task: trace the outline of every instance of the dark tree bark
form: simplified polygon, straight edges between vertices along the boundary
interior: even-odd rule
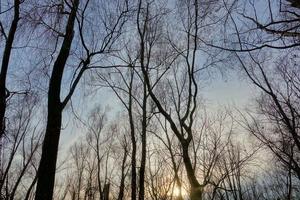
[[[147,145],[147,100],[148,96],[147,93],[147,86],[145,82],[143,84],[143,94],[142,113],[142,132],[141,136],[142,144],[142,149],[141,162],[139,174],[139,200],[144,200],[145,194],[145,173],[146,163]],[[142,57],[141,61],[141,65],[144,66],[144,61]]]
[[[118,200],[123,200],[124,196],[125,186],[125,180],[127,173],[125,172],[126,168],[126,162],[128,154],[127,145],[126,143],[124,146],[124,154],[122,162],[121,171],[121,177],[119,191]]]
[[[104,185],[104,189],[103,190],[104,196],[103,200],[109,200],[109,195],[110,187],[110,183],[108,183]]]
[[[293,7],[298,8],[300,8],[300,1],[298,0],[286,0],[292,4],[289,4]]]
[[[40,163],[38,171],[38,177],[36,193],[35,200],[52,200],[55,177],[57,154],[61,129],[63,105],[60,99],[61,84],[64,70],[67,59],[68,59],[72,42],[74,33],[74,25],[76,17],[76,13],[79,5],[79,0],[74,0],[73,5],[67,23],[66,30],[61,48],[57,58],[54,64],[52,74],[50,79],[48,97],[48,109],[47,124],[45,136],[42,149],[42,154]]]
[[[136,146],[135,129],[133,116],[132,109],[132,103],[133,105],[132,98],[133,80],[134,72],[132,68],[132,72],[129,90],[129,95],[128,110],[129,120],[131,136],[132,149],[131,168],[131,198],[132,200],[136,200],[137,185],[136,176],[137,175],[136,168]]]
[[[202,198],[203,188],[198,181],[195,175],[195,172],[193,168],[191,160],[189,154],[188,149],[189,143],[184,142],[184,144],[182,144],[182,155],[186,171],[187,175],[191,188],[190,196],[191,200],[201,200]]]
[[[12,47],[18,25],[19,19],[20,19],[20,15],[19,11],[21,2],[19,1],[21,0],[14,0],[14,15],[13,20],[10,26],[10,29],[7,37],[3,54],[1,69],[0,78],[0,141],[3,136],[5,131],[5,121],[6,103],[6,99],[9,95],[6,88],[6,81],[9,64],[10,57],[11,55]]]

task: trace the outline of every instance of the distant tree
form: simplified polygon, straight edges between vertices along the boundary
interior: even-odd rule
[[[198,94],[199,73],[206,69],[208,65],[204,65],[200,66],[197,59],[200,54],[201,47],[197,38],[206,23],[205,19],[210,13],[215,11],[219,5],[215,2],[191,1],[178,2],[178,11],[180,14],[178,17],[181,21],[179,30],[184,30],[176,34],[169,34],[163,35],[165,30],[159,14],[155,13],[155,9],[150,8],[155,7],[155,3],[146,1],[139,1],[137,20],[136,25],[139,38],[139,62],[145,83],[152,101],[156,108],[157,113],[161,114],[169,124],[170,128],[179,141],[182,158],[190,188],[190,196],[191,200],[203,198],[204,189],[210,182],[213,166],[217,159],[219,151],[223,150],[223,146],[216,145],[216,150],[208,153],[211,160],[206,164],[204,174],[201,179],[198,175],[197,170],[197,157],[204,159],[203,155],[198,155],[195,149],[196,145],[195,135],[197,131],[195,124],[197,119],[196,114],[200,107]],[[199,140],[200,146],[204,140]],[[162,44],[166,45],[164,47],[160,46]],[[210,148],[207,143],[206,148]],[[162,40],[166,37],[166,41]],[[163,51],[170,52],[168,54]],[[178,38],[182,38],[177,41]],[[217,139],[212,141],[218,141]]]
[[[141,68],[148,91],[151,98],[157,107],[158,111],[164,116],[170,125],[173,132],[177,137],[181,145],[182,155],[187,175],[191,188],[191,200],[202,199],[203,187],[196,178],[189,152],[189,146],[193,136],[192,130],[194,115],[197,105],[197,96],[198,90],[197,83],[195,79],[196,63],[195,64],[197,45],[197,40],[194,39],[197,35],[198,31],[199,15],[198,10],[199,2],[197,1],[182,3],[191,15],[189,15],[190,24],[188,24],[189,28],[186,36],[188,40],[186,44],[187,44],[186,54],[182,54],[183,59],[185,59],[185,67],[186,71],[184,71],[186,77],[180,86],[177,86],[178,100],[179,104],[175,104],[175,116],[171,115],[168,110],[164,107],[162,102],[154,91],[154,86],[150,78],[148,67],[145,63],[149,63],[153,45],[155,41],[155,37],[158,37],[159,32],[155,30],[159,27],[155,27],[155,22],[147,19],[157,19],[155,18],[151,18],[151,12],[149,9],[151,3],[143,1],[139,1],[137,19],[137,26],[140,45],[139,47],[140,51],[140,60]],[[180,89],[187,91],[185,98],[186,100],[182,102]],[[175,78],[175,84],[176,82],[176,76]],[[193,38],[191,36],[193,34]]]
[[[135,97],[136,83],[135,85],[136,77],[135,70],[133,65],[129,63],[125,66],[124,70],[118,68],[123,66],[117,66],[119,65],[114,66],[115,70],[115,76],[107,75],[107,73],[97,73],[97,78],[104,83],[105,87],[110,87],[114,92],[125,108],[127,112],[128,116],[128,123],[130,128],[131,152],[131,198],[136,200],[137,194],[137,136],[136,131],[137,131],[134,111]],[[112,71],[109,71],[108,74],[112,73]]]
[[[38,156],[38,152],[42,135],[40,132],[40,123],[35,121],[34,113],[38,110],[38,100],[34,94],[28,94],[27,95],[18,97],[12,102],[16,107],[14,111],[10,111],[9,123],[7,125],[7,131],[10,133],[5,138],[3,145],[3,164],[1,167],[1,182],[0,184],[1,198],[8,199],[17,199],[23,196],[27,199],[32,191],[32,186],[35,182],[36,178],[36,171]],[[26,183],[26,187],[20,187]]]
[[[171,161],[172,168],[174,173],[174,178],[173,191],[175,187],[179,190],[178,194],[176,196],[176,200],[183,200],[183,196],[182,192],[183,188],[182,181],[180,175],[180,168],[182,160],[181,156],[178,160],[176,155],[180,154],[180,150],[178,148],[178,144],[173,140],[175,139],[170,132],[170,131],[167,124],[168,123],[164,118],[163,120],[158,117],[157,116],[157,121],[154,122],[158,123],[159,128],[151,133],[155,135],[155,137],[159,139],[165,147],[167,150],[167,154],[169,154]],[[164,132],[165,136],[161,135],[161,132]],[[172,197],[173,196],[173,192],[171,192]],[[160,130],[160,127],[162,131],[158,131],[159,130]]]
[[[262,61],[258,61],[258,58],[250,54],[251,60],[253,62],[246,62],[240,58],[240,62],[247,75],[250,79],[262,92],[260,96],[257,100],[257,112],[249,113],[248,117],[245,116],[245,123],[247,130],[251,133],[265,145],[266,145],[288,171],[290,168],[296,176],[300,179],[300,167],[299,158],[300,154],[299,129],[299,107],[298,103],[299,99],[299,73],[298,56],[289,55],[274,67],[270,68],[267,67],[267,62]]]
[[[122,142],[122,147],[124,151],[123,158],[122,157],[121,172],[120,184],[119,187],[118,200],[123,200],[125,195],[125,184],[126,177],[128,173],[127,161],[128,157],[129,150],[128,143],[126,139],[126,137],[124,137],[124,140]]]
[[[199,37],[199,40],[203,42],[207,45],[219,49],[226,50],[225,55],[233,59],[235,63],[231,61],[226,62],[232,65],[240,65],[243,72],[250,82],[259,89],[260,93],[255,103],[255,111],[248,109],[248,115],[244,115],[245,128],[270,150],[287,170],[292,170],[294,175],[299,178],[299,152],[300,148],[299,137],[299,107],[298,103],[299,97],[299,38],[300,34],[299,29],[300,15],[297,1],[284,0],[272,1],[268,0],[248,1],[224,1],[225,16],[224,20],[219,20],[224,26],[216,31],[219,35],[214,39],[210,41]]]

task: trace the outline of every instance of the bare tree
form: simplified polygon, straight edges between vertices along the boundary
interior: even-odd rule
[[[273,68],[268,68],[265,66],[267,62],[262,61],[258,61],[258,58],[251,54],[250,53],[251,62],[247,62],[247,65],[240,57],[240,62],[247,75],[250,79],[262,92],[260,97],[257,101],[257,105],[258,113],[249,114],[250,118],[248,120],[245,116],[246,128],[257,138],[271,150],[287,169],[292,169],[293,173],[299,177],[299,164],[298,160],[299,154],[299,133],[298,126],[299,122],[298,107],[298,78],[297,72],[299,67],[296,63],[297,57],[290,56],[288,60],[285,59]]]
[[[38,200],[47,199],[51,200],[52,199],[54,183],[56,164],[57,155],[60,132],[61,127],[62,115],[62,111],[65,105],[61,104],[60,95],[61,83],[65,65],[69,55],[73,38],[73,34],[77,11],[79,4],[79,0],[75,0],[71,5],[71,10],[66,27],[66,30],[61,48],[61,49],[54,64],[52,73],[49,85],[48,100],[48,109],[47,126],[44,140],[43,145],[42,155],[38,171],[38,178],[36,191],[36,195],[35,199]]]
[[[137,174],[136,170],[137,166],[136,162],[137,158],[136,159],[137,150],[136,125],[134,117],[134,91],[135,72],[133,66],[132,67],[129,63],[128,68],[128,69],[125,70],[127,71],[125,75],[119,70],[117,68],[117,72],[120,76],[122,81],[124,82],[125,88],[122,88],[122,85],[118,85],[110,80],[107,79],[104,74],[98,74],[98,77],[104,81],[109,87],[113,89],[114,92],[122,103],[123,105],[126,109],[128,113],[128,118],[130,127],[131,149],[131,197],[132,199],[136,199],[137,194]],[[128,100],[124,100],[121,92],[125,92],[126,97],[127,96]]]
[[[197,37],[198,29],[198,22],[199,16],[198,11],[198,1],[193,2],[194,7],[188,4],[187,9],[194,15],[191,19],[190,29],[188,29],[187,36],[188,39],[187,54],[182,56],[185,58],[187,70],[186,85],[187,83],[187,99],[184,108],[177,107],[176,113],[179,121],[179,126],[176,125],[176,122],[169,112],[164,107],[159,99],[153,90],[154,87],[151,82],[148,69],[143,60],[151,55],[147,52],[147,48],[151,50],[151,33],[148,31],[150,27],[149,18],[150,20],[149,2],[145,2],[146,6],[145,8],[143,1],[139,1],[137,20],[137,26],[140,43],[140,47],[141,67],[145,81],[149,94],[160,112],[170,124],[172,131],[177,137],[181,144],[182,152],[184,163],[191,188],[191,200],[202,198],[203,187],[197,179],[194,171],[189,153],[189,146],[193,137],[192,130],[194,114],[196,110],[198,87],[195,78],[195,64],[197,44],[197,40],[191,38],[191,34]],[[154,37],[156,36],[154,31]],[[179,100],[179,101],[181,105],[181,100]],[[181,110],[185,108],[185,111]]]
[[[65,0],[27,1],[14,0],[3,10],[0,6],[0,15],[13,20],[0,21],[0,37],[3,48],[0,82],[0,140],[1,144],[0,183],[1,199],[51,200],[56,199],[88,200],[129,199],[182,200],[186,198],[193,200],[263,200],[284,199],[291,200],[299,198],[300,163],[299,108],[300,86],[299,55],[299,2],[294,0],[222,0],[184,0],[176,1],[154,0],[139,0],[131,2],[124,0],[110,1],[100,0]],[[254,102],[255,106],[241,114],[242,119],[234,119],[230,111],[223,112],[218,110],[216,115],[208,112],[200,94],[200,89],[212,73],[211,68],[220,64],[240,65],[243,73],[261,92]],[[123,107],[117,106],[113,109],[121,112],[120,116],[115,118],[92,104],[96,101],[85,102],[92,111],[85,122],[84,116],[76,116],[84,126],[80,131],[84,135],[74,142],[62,163],[58,167],[57,158],[64,113],[70,105],[75,114],[82,91],[77,90],[83,80],[89,80],[93,89],[105,87],[112,90]],[[22,24],[21,19],[28,23],[30,31],[23,34],[27,38],[37,37],[32,46],[24,45],[36,57],[36,53],[43,54],[42,58],[17,58],[16,62],[23,61],[26,74],[30,63],[33,73],[44,72],[50,81],[28,76],[29,89],[23,95],[11,98],[15,93],[8,90],[9,72],[16,34]],[[36,80],[47,85],[45,91],[38,90],[47,97],[45,134],[42,134],[43,98],[35,98]],[[255,137],[258,146],[247,147],[248,143],[241,132],[245,130]],[[259,166],[259,154],[271,156],[268,166]],[[38,149],[44,136],[41,155]],[[12,88],[20,87],[12,83]]]
[[[286,169],[299,178],[299,133],[298,126],[299,122],[298,105],[299,90],[298,84],[299,58],[298,54],[299,38],[299,8],[297,2],[285,0],[275,1],[264,0],[260,1],[224,1],[224,5],[226,16],[223,22],[225,24],[224,29],[220,28],[224,34],[217,38],[222,39],[222,42],[218,41],[209,42],[201,37],[199,40],[210,46],[232,52],[235,62],[239,63],[244,73],[251,83],[257,87],[261,93],[256,100],[255,111],[248,111],[248,114],[243,114],[244,122],[243,126],[273,153],[277,159]],[[266,9],[263,13],[261,8]]]
[[[5,46],[2,59],[0,78],[0,139],[1,141],[4,134],[5,128],[5,117],[6,105],[6,101],[10,94],[9,95],[9,90],[7,89],[6,82],[9,65],[9,61],[11,56],[11,52],[13,47],[13,43],[17,29],[19,20],[20,18],[20,7],[21,1],[19,0],[15,0],[13,5],[12,6],[12,7],[14,11],[13,19],[12,19],[8,33],[7,34],[5,29],[4,28],[3,23],[4,22],[0,21],[0,28],[1,36],[5,38]],[[8,11],[12,8],[7,8],[7,12]]]
[[[90,65],[92,58],[107,51],[109,51],[115,41],[115,39],[119,37],[121,28],[123,26],[124,22],[123,18],[126,12],[127,6],[125,2],[125,9],[123,3],[120,12],[116,19],[113,23],[112,27],[107,27],[108,30],[107,35],[104,36],[100,47],[90,47],[88,42],[86,42],[84,26],[86,12],[90,1],[85,2],[80,10],[80,15],[78,14],[79,10],[79,0],[77,0],[70,2],[65,2],[66,6],[69,7],[68,17],[67,20],[60,50],[54,63],[52,73],[50,78],[48,96],[48,107],[47,126],[43,146],[43,151],[38,172],[38,177],[36,195],[36,199],[52,199],[55,174],[57,154],[59,140],[60,136],[62,119],[62,113],[67,104],[70,100],[83,74],[89,67],[92,68]],[[79,40],[85,55],[80,60],[73,76],[69,92],[62,101],[60,97],[61,93],[61,86],[65,68],[70,52],[74,36],[75,24],[78,21],[78,30]],[[108,26],[112,24],[108,24],[103,23]]]
[[[165,119],[161,120],[156,114],[157,120],[152,123],[156,123],[160,124],[158,126],[163,130],[160,131],[159,127],[157,130],[151,131],[151,133],[155,135],[155,137],[159,139],[166,148],[171,160],[172,167],[174,174],[174,180],[173,189],[171,193],[172,198],[173,197],[173,193],[175,189],[179,190],[178,194],[176,194],[176,199],[179,200],[183,200],[183,196],[182,191],[183,190],[182,185],[182,181],[180,175],[180,168],[182,160],[181,156],[178,159],[178,155],[180,155],[180,152],[178,152],[180,148],[174,139],[176,139],[173,134],[169,133],[169,128],[167,124],[168,123]],[[161,131],[164,132],[165,134],[165,138],[161,135]],[[170,162],[166,160],[165,162]]]
[[[36,174],[35,166],[38,158],[37,155],[40,144],[40,140],[41,138],[39,121],[35,122],[34,114],[38,109],[38,100],[35,95],[28,94],[23,97],[15,98],[14,102],[17,106],[15,110],[9,112],[10,115],[7,130],[10,134],[5,138],[3,148],[3,165],[1,168],[1,182],[0,186],[1,190],[1,197],[7,199],[13,199],[18,198],[26,193],[29,193],[32,189],[30,184],[32,180],[34,181]],[[25,183],[29,184],[20,190],[20,185]]]
[[[147,128],[149,123],[149,119],[151,114],[148,113],[148,96],[146,85],[138,69],[135,65],[137,58],[133,59],[133,52],[129,52],[130,50],[130,44],[126,48],[126,59],[122,58],[121,53],[120,53],[115,57],[125,62],[125,65],[116,65],[109,71],[107,73],[99,72],[96,77],[101,81],[99,82],[104,82],[104,86],[112,89],[127,111],[128,112],[128,116],[130,128],[131,146],[132,144],[131,155],[131,179],[132,199],[136,199],[137,195],[137,191],[139,191],[138,196],[139,199],[143,199],[145,195],[145,173],[146,165],[147,143]],[[138,180],[137,177],[137,150],[138,152],[137,145],[139,137],[138,137],[137,133],[141,128],[141,160],[139,173]],[[138,186],[137,185],[137,180],[139,181]]]
[[[121,178],[120,183],[118,196],[118,200],[122,200],[124,199],[125,185],[125,180],[128,173],[128,170],[126,165],[128,154],[128,145],[126,139],[126,137],[124,137],[123,143],[122,143],[124,151],[122,162],[121,169]]]
[[[215,31],[213,37],[206,38],[198,36],[199,40],[209,46],[220,49],[232,52],[250,52],[264,49],[283,50],[293,48],[297,48],[299,45],[299,7],[297,2],[292,0],[277,0],[273,1],[269,0],[260,0],[256,1],[250,0],[245,1],[235,0],[223,0],[223,8],[219,11],[219,16],[214,19],[212,23]]]
[[[110,194],[110,186],[113,181],[111,175],[114,171],[115,168],[109,166],[114,164],[115,160],[113,159],[113,155],[116,154],[116,148],[118,140],[114,139],[120,134],[118,127],[120,125],[112,123],[106,130],[103,130],[106,122],[106,113],[99,109],[95,109],[92,113],[90,120],[91,121],[88,129],[89,133],[87,137],[87,142],[92,152],[89,162],[93,164],[96,160],[95,166],[96,169],[94,174],[90,174],[90,176],[96,176],[96,184],[91,184],[92,188],[99,194],[100,199],[107,199]],[[126,165],[127,149],[124,149],[124,157],[122,162],[121,173],[121,179],[125,179],[126,175],[125,169]],[[120,180],[123,181],[123,185],[125,180]]]

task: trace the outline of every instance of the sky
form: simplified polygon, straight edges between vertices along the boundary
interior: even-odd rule
[[[207,112],[210,113],[214,113],[226,108],[231,107],[237,108],[243,110],[250,102],[250,101],[254,96],[255,89],[247,81],[246,77],[242,78],[240,73],[231,71],[227,73],[225,77],[218,76],[210,80],[206,85],[206,86],[200,89],[200,93],[204,100]],[[95,94],[80,98],[82,100],[73,106],[79,105],[76,115],[87,116],[94,106],[101,106],[103,109],[108,108],[108,117],[113,118],[119,113],[117,112],[124,110],[124,108],[121,103],[112,91],[108,88],[103,88],[98,90]],[[82,129],[82,123],[77,120],[71,120],[75,117],[73,113],[70,114],[71,110],[70,109],[64,112],[63,123],[66,128],[62,131],[60,145],[62,152],[67,149],[85,134],[85,129]],[[86,121],[86,117],[81,118]],[[79,87],[78,90],[83,89]]]
[[[238,72],[229,72],[224,78],[218,75],[210,80],[200,91],[200,93],[205,100],[207,111],[212,112],[218,111],[218,109],[230,106],[235,106],[242,109],[249,103],[249,101],[253,96],[253,90],[246,80],[242,78]],[[92,108],[99,105],[103,108],[110,107],[109,117],[113,117],[123,108],[117,97],[115,96],[113,92],[108,89],[101,89],[94,95],[85,95],[80,98],[76,98],[76,95],[81,95],[86,88],[78,87],[75,95],[72,99],[79,99],[78,102],[73,102],[76,109],[77,115],[82,116],[87,116]],[[75,115],[72,115],[72,110],[69,105],[69,109],[64,111],[63,120],[63,129],[61,134],[60,147],[65,146],[62,150],[67,148],[81,136],[86,132],[82,128],[82,124],[77,120],[73,120]],[[21,53],[22,59],[14,59],[12,62],[14,66],[18,66],[25,60],[28,55],[25,53]],[[9,74],[13,74],[16,72],[13,67]],[[16,51],[16,55],[20,56],[20,51]],[[42,88],[47,87],[47,84],[41,86]],[[29,60],[26,65],[31,66]],[[28,52],[33,51],[30,48]],[[18,73],[23,74],[19,70]],[[45,97],[47,92],[45,91]]]

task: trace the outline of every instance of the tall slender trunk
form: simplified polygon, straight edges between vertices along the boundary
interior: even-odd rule
[[[104,185],[104,189],[103,190],[104,196],[103,200],[109,200],[110,185],[110,183],[108,183]]]
[[[48,111],[46,131],[42,149],[42,154],[40,163],[38,171],[38,177],[36,193],[35,200],[52,200],[55,177],[56,165],[58,148],[61,129],[62,115],[63,107],[60,98],[61,83],[66,62],[69,56],[71,46],[73,38],[74,26],[77,11],[79,3],[79,0],[74,0],[73,5],[67,23],[66,30],[63,42],[60,51],[56,60],[54,64],[52,74],[50,79],[48,97]]]
[[[20,17],[19,8],[20,10],[20,0],[15,0],[14,3],[14,17],[12,22],[10,28],[5,45],[2,61],[0,77],[0,139],[3,137],[5,129],[5,120],[6,103],[6,99],[8,94],[6,92],[6,81],[8,69],[9,62],[12,49],[13,42],[15,37],[15,35]]]
[[[9,63],[13,43],[18,24],[20,17],[19,8],[20,10],[20,0],[15,0],[14,3],[14,15],[7,38],[3,54],[1,67],[0,78],[0,154],[1,156],[2,146],[2,139],[4,135],[5,131],[5,120],[6,104],[6,100],[9,95],[10,94],[6,92],[6,81]],[[0,155],[0,157],[0,168],[2,164],[1,157]],[[5,179],[1,180],[0,178],[0,183],[3,184],[4,180]]]
[[[146,149],[147,139],[147,87],[145,82],[143,85],[143,99],[142,110],[143,108],[142,115],[142,136],[141,134],[142,140],[142,149],[141,162],[139,178],[139,200],[144,200],[145,194],[145,176],[146,158],[146,153],[147,147]]]
[[[126,172],[125,172],[127,156],[128,153],[126,148],[128,147],[125,147],[124,151],[124,155],[123,157],[121,171],[122,169],[121,174],[121,178],[119,190],[118,200],[123,200],[124,196],[125,184]]]
[[[129,113],[129,118],[131,130],[131,134],[132,150],[131,167],[131,198],[132,200],[136,200],[136,190],[137,192],[136,183],[136,142],[135,135],[134,124],[132,111],[132,107],[130,104]]]
[[[99,144],[99,134],[97,137],[96,149],[97,161],[97,180],[98,188],[100,195],[100,200],[103,200],[103,194],[102,189],[101,178],[100,174],[101,168],[100,166],[101,162],[102,159],[100,155]]]
[[[143,93],[142,115],[142,153],[140,170],[139,179],[139,200],[144,200],[145,192],[144,183],[145,179],[145,175],[146,155],[146,140],[147,112],[147,86],[145,78],[146,78],[144,73]],[[139,36],[140,36],[140,61],[142,68],[148,71],[148,66],[145,61],[145,44],[144,37],[145,32],[141,31],[139,24],[140,17],[140,13],[142,8],[142,1],[140,0],[139,2],[137,20]],[[148,18],[149,12],[147,7],[146,14],[146,19]],[[146,21],[143,26],[144,30],[146,27]]]
[[[132,101],[132,89],[133,86],[134,72],[132,68],[130,84],[129,89],[129,97],[128,108],[129,120],[131,136],[132,149],[131,166],[131,198],[132,200],[136,200],[136,195],[137,197],[136,190],[137,192],[136,177],[136,147],[137,149],[136,144],[135,131],[134,120],[132,110],[133,109],[132,106],[133,102]]]

